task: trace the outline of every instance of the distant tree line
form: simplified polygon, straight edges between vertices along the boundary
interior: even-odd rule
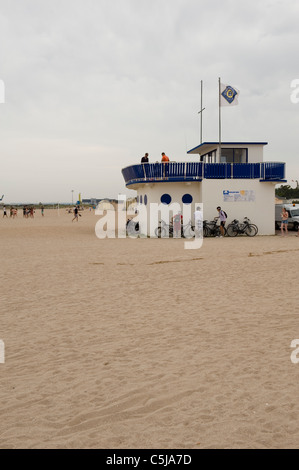
[[[276,188],[275,193],[276,196],[279,197],[289,199],[295,199],[293,198],[299,199],[299,189],[298,182],[295,183],[297,183],[297,187],[295,188],[293,188],[289,185],[282,185],[278,188]]]

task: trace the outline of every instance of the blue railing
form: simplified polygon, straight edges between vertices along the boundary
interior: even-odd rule
[[[279,181],[284,180],[285,176],[285,163],[267,162],[266,162],[261,165],[263,165],[261,169],[261,179],[267,181]]]
[[[246,164],[236,163],[232,165],[233,167],[233,172],[234,178],[247,178],[249,179],[260,178],[260,172],[261,164],[259,163],[248,163]]]
[[[231,164],[221,163],[208,163],[204,164],[204,178],[211,179],[218,179],[231,178]]]
[[[236,163],[232,164],[228,163],[213,163],[191,162],[172,162],[165,164],[157,162],[158,163],[148,163],[129,166],[123,169],[122,173],[127,186],[138,182],[173,181],[201,181],[203,178],[208,179],[260,179],[260,181],[283,181],[285,176],[285,163],[275,162],[247,163]]]

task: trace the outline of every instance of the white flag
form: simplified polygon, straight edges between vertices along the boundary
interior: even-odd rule
[[[238,105],[238,98],[240,93],[238,89],[229,85],[221,84],[220,89],[220,106],[231,106]]]

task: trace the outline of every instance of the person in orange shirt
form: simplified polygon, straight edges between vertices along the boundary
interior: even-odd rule
[[[163,166],[163,175],[164,179],[166,177],[167,179],[169,172],[169,167],[168,165],[169,161],[169,157],[164,154],[166,153],[162,152],[162,156],[161,161],[164,165]]]

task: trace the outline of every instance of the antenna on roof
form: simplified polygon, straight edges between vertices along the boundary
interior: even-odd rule
[[[200,114],[200,144],[202,144],[202,113],[205,108],[202,107],[203,88],[203,82],[201,79],[201,100],[200,111],[198,111],[198,114]]]

